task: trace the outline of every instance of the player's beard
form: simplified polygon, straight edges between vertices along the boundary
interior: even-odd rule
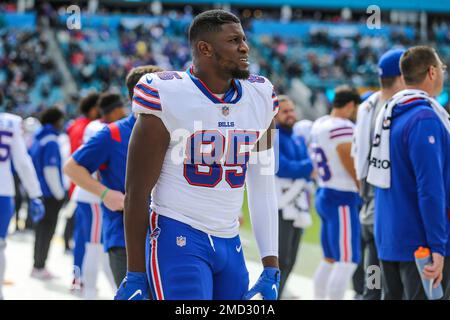
[[[248,79],[250,75],[250,71],[247,69],[240,69],[237,63],[225,58],[220,54],[216,52],[216,60],[218,65],[220,69],[220,73],[229,75],[231,78],[236,79],[244,80]]]
[[[288,117],[290,118],[286,118],[283,123],[281,123],[279,124],[287,129],[292,129],[295,124],[297,120],[295,117]]]
[[[294,126],[297,120],[297,119],[293,117],[288,119],[287,119],[286,123],[285,123],[288,127],[292,129]]]
[[[238,67],[236,68],[231,70],[231,75],[233,79],[245,80],[249,78],[250,74],[250,72],[248,69],[246,70],[239,69]]]

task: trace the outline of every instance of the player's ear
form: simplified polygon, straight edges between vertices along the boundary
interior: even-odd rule
[[[198,41],[197,45],[196,47],[199,54],[199,55],[207,57],[211,57],[213,54],[213,50],[212,45],[205,41]]]
[[[435,68],[434,66],[430,66],[428,70],[428,75],[430,79],[430,80],[434,80],[435,78]]]

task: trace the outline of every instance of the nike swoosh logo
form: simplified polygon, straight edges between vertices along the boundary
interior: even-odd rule
[[[278,297],[278,293],[277,288],[275,284],[272,285],[272,290],[274,290],[276,295],[276,299]]]
[[[239,254],[241,252],[242,248],[242,244],[238,246],[236,246],[236,250]]]
[[[139,294],[140,295],[142,295],[142,291],[139,289],[140,290],[136,290],[133,294],[128,300],[131,300]]]

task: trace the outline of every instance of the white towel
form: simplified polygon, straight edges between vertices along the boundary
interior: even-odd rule
[[[281,211],[287,206],[293,203],[305,187],[308,182],[304,179],[298,179],[284,178],[276,177],[276,183],[278,199],[278,207]]]
[[[360,105],[358,109],[357,119],[353,138],[352,149],[352,156],[354,160],[357,178],[361,180],[367,177],[368,171],[370,151],[370,145],[372,140],[371,133],[372,120],[375,115],[375,110],[380,98],[381,94],[380,92],[376,92]]]
[[[426,92],[419,90],[407,89],[399,92],[389,99],[380,111],[376,120],[374,136],[368,173],[367,180],[372,185],[382,188],[390,188],[391,183],[390,154],[390,132],[392,112],[395,106],[402,104],[412,99],[422,99],[428,101],[435,112],[449,133],[450,135],[450,117],[446,110],[433,98],[429,96]]]
[[[311,187],[309,183],[304,179],[293,179],[276,177],[276,185],[277,191],[278,207],[282,212],[282,216],[284,220],[292,220],[295,227],[306,228],[312,224],[312,221],[309,210],[309,190]]]

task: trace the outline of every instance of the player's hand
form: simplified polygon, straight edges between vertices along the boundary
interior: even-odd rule
[[[278,293],[280,281],[280,271],[278,268],[270,267],[265,267],[262,273],[254,286],[244,295],[243,300],[249,300],[258,293],[262,294],[263,300],[276,300],[278,297]]]
[[[126,276],[123,280],[113,300],[149,300],[149,286],[146,273],[138,272],[127,272]]]
[[[109,209],[112,211],[123,211],[124,207],[124,201],[125,197],[124,194],[119,191],[113,190],[109,190],[105,196],[103,200],[104,205]]]
[[[423,272],[425,278],[429,280],[433,280],[434,278],[434,283],[433,288],[437,288],[441,282],[443,278],[444,257],[438,253],[432,253],[432,255],[433,263],[425,266]]]
[[[29,212],[31,216],[33,222],[36,223],[43,219],[45,215],[45,208],[43,203],[41,199],[39,198],[34,198],[36,199],[31,199],[29,203]]]

